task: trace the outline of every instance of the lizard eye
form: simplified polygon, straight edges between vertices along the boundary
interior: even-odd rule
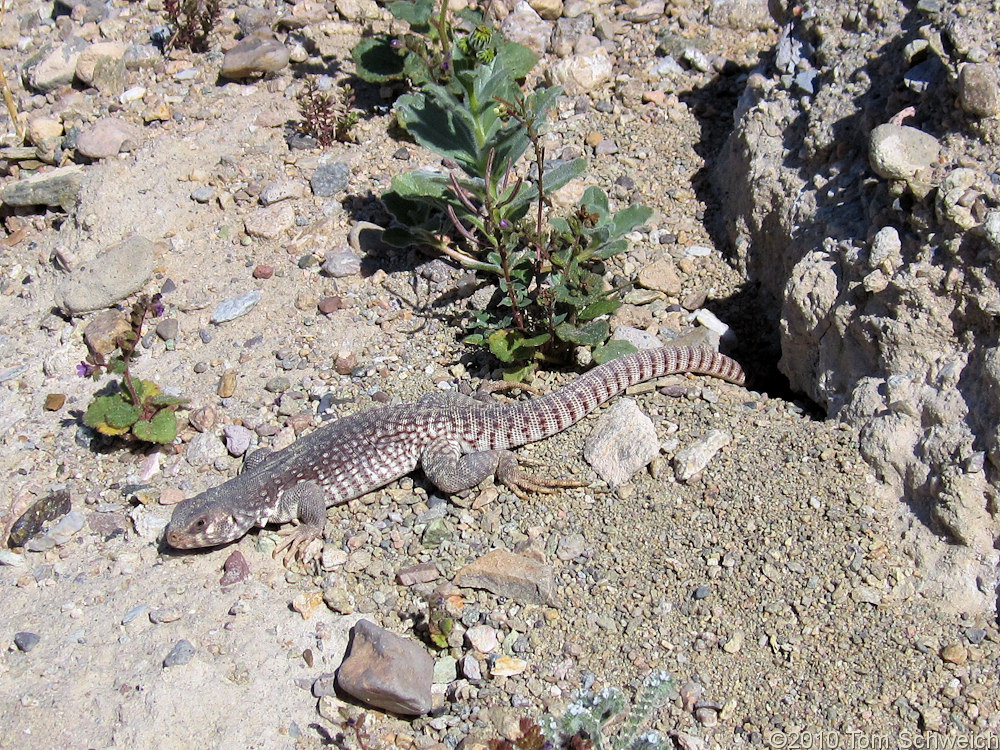
[[[206,520],[202,517],[197,520],[195,524],[195,528],[199,530],[203,529],[206,525]]]

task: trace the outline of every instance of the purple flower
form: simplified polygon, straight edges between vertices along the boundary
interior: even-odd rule
[[[500,227],[504,229],[508,228],[511,226],[509,221],[505,219],[501,219],[500,223]]]
[[[450,68],[450,65],[448,61],[443,61],[441,64],[441,68],[443,72],[448,72]]]
[[[76,365],[76,374],[80,377],[90,377],[96,369],[94,366],[84,361],[82,361]]]
[[[150,309],[155,317],[159,317],[163,315],[165,309],[160,294],[155,294],[151,299]]]

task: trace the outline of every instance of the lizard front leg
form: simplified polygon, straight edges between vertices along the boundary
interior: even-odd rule
[[[588,483],[574,480],[563,480],[532,476],[520,470],[515,454],[507,450],[492,450],[478,451],[463,455],[457,441],[440,439],[431,443],[420,458],[420,465],[428,479],[441,490],[451,494],[477,486],[490,476],[494,476],[517,495],[524,498],[528,492],[551,493],[557,488],[584,486]]]
[[[293,559],[298,558],[301,563],[305,564],[319,557],[322,544],[314,545],[315,540],[321,540],[326,519],[326,503],[325,494],[322,489],[315,481],[301,482],[283,494],[281,504],[290,511],[294,510],[293,526],[279,531],[279,535],[285,537],[273,552],[274,557],[287,548],[282,563],[287,567]]]

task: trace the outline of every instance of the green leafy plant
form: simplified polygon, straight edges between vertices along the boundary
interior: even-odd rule
[[[604,317],[620,306],[620,291],[605,288],[600,264],[628,248],[624,236],[650,218],[651,210],[636,204],[613,214],[605,193],[595,186],[587,189],[577,210],[566,217],[547,216],[551,193],[585,172],[586,160],[546,161],[541,140],[547,115],[562,89],[545,86],[525,94],[500,60],[496,58],[472,70],[455,73],[450,86],[427,82],[420,90],[400,97],[396,105],[397,117],[417,142],[455,163],[458,168],[449,172],[423,169],[397,176],[382,201],[399,224],[385,232],[386,243],[402,246],[417,244],[430,246],[470,268],[495,278],[499,293],[490,306],[474,315],[466,342],[484,345],[504,364],[507,379],[522,380],[542,362],[565,363],[576,345],[592,349],[595,361],[602,362],[632,348],[625,343],[606,343],[611,330]],[[519,161],[530,151],[530,168],[518,172]]]
[[[155,443],[171,443],[176,436],[177,428],[175,410],[187,400],[164,394],[155,382],[136,378],[131,373],[131,362],[141,337],[145,319],[151,313],[158,315],[163,313],[158,294],[151,297],[144,296],[133,305],[130,318],[130,329],[116,339],[117,354],[108,359],[99,352],[91,352],[86,359],[77,366],[77,373],[82,376],[96,378],[105,370],[122,376],[116,391],[108,395],[95,396],[84,413],[83,423],[106,436],[131,436],[141,441]]]
[[[629,709],[622,691],[612,688],[581,696],[568,706],[560,717],[546,716],[538,723],[525,718],[520,721],[521,736],[512,742],[507,740],[493,740],[489,742],[490,750],[603,750],[666,750],[673,746],[669,739],[654,731],[642,731],[653,711],[666,703],[674,688],[673,680],[664,672],[653,672],[637,694],[634,704]]]
[[[325,148],[336,142],[353,142],[351,131],[359,119],[359,112],[353,109],[355,94],[351,86],[345,84],[340,90],[339,95],[329,91],[320,91],[314,79],[308,78],[298,98],[298,106],[301,119],[300,128],[306,134],[314,137],[319,145]]]
[[[408,80],[415,88],[431,83],[450,86],[459,74],[473,70],[479,65],[499,59],[505,69],[516,79],[522,79],[535,65],[538,57],[525,46],[507,40],[488,23],[485,13],[466,7],[454,15],[449,12],[447,0],[441,0],[440,7],[435,7],[436,0],[396,0],[387,6],[394,17],[408,24],[409,32],[397,37],[381,34],[364,38],[351,50],[359,77],[373,83]]]
[[[219,0],[164,0],[164,10],[173,28],[173,33],[167,43],[167,48],[185,48],[198,53],[206,52],[209,48],[208,41],[210,35],[219,19],[221,10]]]

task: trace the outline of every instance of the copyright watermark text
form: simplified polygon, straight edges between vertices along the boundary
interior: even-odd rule
[[[879,734],[845,731],[808,731],[794,732],[772,731],[764,734],[767,746],[776,750],[1000,750],[1000,737],[993,735],[977,735],[969,734],[953,735],[923,734],[913,731],[904,730],[896,734]]]

